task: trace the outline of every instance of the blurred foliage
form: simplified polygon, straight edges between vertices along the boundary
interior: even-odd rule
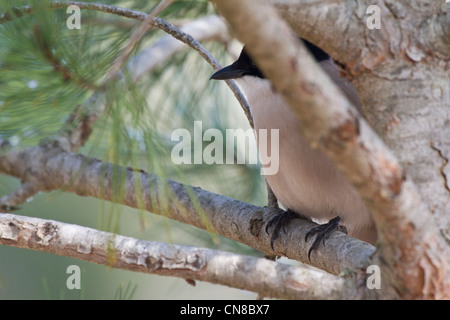
[[[97,122],[88,143],[78,152],[120,165],[143,169],[165,179],[169,178],[258,205],[265,205],[265,184],[258,165],[174,165],[170,157],[172,148],[179,142],[171,141],[171,133],[178,128],[184,128],[191,132],[193,139],[194,121],[202,121],[203,131],[214,127],[225,133],[225,129],[249,128],[244,114],[224,83],[208,81],[213,69],[193,50],[188,49],[173,55],[134,85],[129,81],[118,81],[108,84],[105,94],[107,98],[107,110]],[[57,133],[75,107],[84,103],[98,88],[112,63],[118,57],[137,23],[120,24],[129,19],[89,10],[82,10],[82,28],[70,30],[66,27],[67,12],[63,9],[47,9],[49,0],[20,1],[16,0],[2,0],[0,4],[0,16],[7,11],[14,19],[0,24],[0,138],[9,140],[13,146],[37,145],[43,140]],[[253,255],[259,254],[252,249],[227,239],[216,240],[205,231],[143,212],[101,201],[55,192],[49,195],[39,195],[21,207],[17,214],[35,216],[79,224],[145,239],[216,248]],[[9,284],[15,273],[7,268],[14,266],[14,258],[19,263],[34,258],[44,260],[63,259],[82,266],[88,274],[95,267],[99,288],[111,288],[103,281],[109,281],[110,273],[103,275],[105,268],[62,257],[49,258],[49,255],[0,246],[0,300],[13,297],[42,298],[126,298],[147,297],[135,283],[140,283],[142,278],[153,279],[157,277],[118,271],[123,280],[108,292],[63,293],[55,291],[65,287],[64,272],[58,262],[58,284],[40,275],[45,273],[51,278],[53,273],[36,270],[23,271],[29,274],[24,280],[23,288],[27,287],[26,281],[40,287],[32,294],[18,291]],[[178,0],[164,10],[160,16],[168,20],[192,19],[215,13],[212,4],[206,0],[186,1]],[[159,1],[126,1],[102,0],[103,3],[149,12]],[[223,45],[216,43],[204,43],[208,50],[224,65],[233,59],[228,56]],[[151,29],[141,41],[130,57],[139,54],[140,50],[165,34],[161,30]],[[7,194],[17,188],[17,180],[7,177],[0,177],[0,195]],[[32,5],[44,9],[17,17],[17,9],[27,5]],[[172,297],[169,289],[166,296],[151,296],[162,298]],[[3,259],[5,254],[11,255],[8,263]],[[181,280],[176,279],[177,286],[186,284]],[[70,200],[70,211],[65,199]],[[169,283],[168,277],[161,282]],[[198,290],[188,286],[187,290]],[[26,257],[18,257],[22,252]]]

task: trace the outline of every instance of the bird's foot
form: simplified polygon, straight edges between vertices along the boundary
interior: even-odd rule
[[[341,218],[338,216],[329,221],[328,223],[320,225],[312,229],[306,234],[305,238],[305,242],[307,242],[309,237],[316,234],[314,241],[310,248],[308,252],[308,259],[311,261],[310,257],[313,250],[317,249],[321,241],[325,245],[325,240],[329,238],[333,231],[338,230],[342,231],[346,233],[345,227],[340,225]]]
[[[274,250],[273,243],[274,245],[274,240],[278,237],[280,230],[282,227],[284,233],[286,233],[286,231],[285,227],[291,220],[296,219],[301,217],[295,213],[295,212],[289,209],[275,216],[271,219],[268,222],[265,228],[266,233],[269,234],[268,229],[273,225],[274,225],[274,229],[273,229],[270,241],[270,243],[272,250]]]

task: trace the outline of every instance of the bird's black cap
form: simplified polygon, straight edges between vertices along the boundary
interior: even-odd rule
[[[245,45],[238,59],[232,64],[228,66],[221,69],[212,75],[210,79],[217,80],[223,80],[234,79],[243,77],[247,75],[253,76],[261,78],[265,78],[264,76],[254,62],[247,53],[246,54]],[[304,44],[310,52],[314,57],[317,62],[320,62],[329,59],[330,57],[326,52],[306,40],[300,38]]]

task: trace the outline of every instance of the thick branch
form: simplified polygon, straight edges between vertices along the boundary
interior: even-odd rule
[[[280,264],[266,259],[245,256],[221,251],[140,240],[84,227],[55,221],[7,214],[0,214],[0,244],[52,253],[125,270],[204,281],[256,292],[266,297],[274,297],[282,299],[352,299],[356,298],[355,279],[341,278],[311,269]]]
[[[21,150],[13,149],[4,152],[0,157],[0,172],[23,179],[33,173],[33,180],[39,183],[36,187],[41,191],[47,191],[59,189],[84,196],[89,196],[139,208],[208,230],[250,246],[269,255],[274,254],[270,246],[270,236],[264,231],[265,223],[278,209],[262,208],[170,180],[164,180],[140,170],[121,167],[77,154],[65,152],[57,148],[48,146],[39,146]],[[310,244],[305,243],[304,236],[315,224],[307,221],[298,219],[291,222],[286,228],[287,233],[281,233],[275,244],[276,254],[311,264],[333,274],[338,274],[348,269],[354,270],[365,269],[370,256],[375,250],[372,246],[341,233],[334,233],[325,246],[320,246],[311,257],[312,262],[308,262],[307,253]]]
[[[398,161],[365,121],[355,111],[324,73],[305,52],[287,26],[278,16],[273,8],[264,1],[216,0],[217,7],[234,29],[240,39],[248,46],[248,50],[264,73],[272,82],[275,88],[292,108],[302,122],[301,130],[304,137],[308,139],[313,148],[320,148],[341,170],[357,189],[370,209],[376,223],[381,246],[378,264],[384,261],[397,272],[396,277],[391,273],[390,283],[400,292],[408,297],[424,297],[433,292],[423,286],[423,268],[420,263],[437,273],[427,273],[434,285],[436,296],[450,292],[450,274],[448,270],[450,259],[448,247],[442,237],[439,237],[439,230],[428,209],[423,203],[420,196],[412,182],[406,177]],[[429,255],[444,250],[442,259],[430,261]],[[258,15],[254,14],[254,6],[258,5]],[[267,48],[277,48],[277,50],[267,50]]]
[[[450,56],[449,27],[444,0],[416,1],[395,1],[375,0],[359,1],[349,0],[327,1],[308,0],[304,1],[288,0],[270,0],[280,14],[297,34],[316,44],[332,55],[334,59],[342,63],[352,75],[364,72],[372,72],[375,68],[393,57],[403,59],[407,56],[423,58],[430,52],[444,57],[448,60]],[[374,12],[367,9],[375,4],[380,10],[380,29],[368,29],[368,20]]]
[[[269,0],[276,7],[278,12],[289,24],[294,31],[299,35],[322,48],[335,57],[337,52],[341,53],[351,60],[355,58],[358,52],[354,47],[360,48],[364,46],[364,39],[356,36],[346,37],[349,34],[355,35],[355,32],[362,28],[358,21],[366,13],[362,10],[357,13],[358,2],[351,0],[325,1],[308,0],[299,2],[295,0]],[[350,41],[344,41],[345,37]]]

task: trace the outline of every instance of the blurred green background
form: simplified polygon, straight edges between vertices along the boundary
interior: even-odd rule
[[[205,131],[209,128],[226,129],[249,128],[245,115],[225,83],[208,81],[213,69],[193,50],[187,49],[178,53],[146,75],[136,84],[119,82],[107,89],[108,110],[97,122],[88,142],[78,152],[109,162],[146,170],[162,177],[176,180],[257,205],[266,204],[266,185],[257,165],[173,165],[169,154],[175,143],[169,139],[174,129],[183,128],[193,132],[194,121],[201,120]],[[114,60],[118,57],[137,23],[129,19],[89,10],[82,10],[81,30],[70,30],[65,26],[68,15],[64,9],[47,9],[49,1],[35,1],[1,0],[0,15],[8,11],[14,19],[0,22],[0,138],[9,140],[13,147],[35,145],[57,133],[76,106],[83,104],[100,84]],[[118,270],[69,258],[29,250],[0,246],[0,299],[254,299],[256,294],[240,290],[200,282],[194,287],[179,279]],[[159,216],[96,199],[56,191],[49,193],[40,193],[22,205],[14,214],[44,218],[95,228],[141,239],[212,248],[261,257],[257,251],[222,237],[217,243],[207,232]],[[186,1],[178,0],[171,5],[159,16],[173,22],[190,21],[216,12],[209,1]],[[211,41],[203,44],[224,66],[235,59],[226,50],[231,46],[241,48],[235,41],[227,44]],[[149,12],[159,1],[106,1],[99,2]],[[81,290],[70,290],[66,288],[67,267],[74,264],[81,268]],[[166,34],[153,29],[146,34],[132,53],[131,58]],[[19,186],[19,180],[0,174],[0,196],[10,193]],[[44,9],[15,18],[13,7],[21,8],[26,4]]]

